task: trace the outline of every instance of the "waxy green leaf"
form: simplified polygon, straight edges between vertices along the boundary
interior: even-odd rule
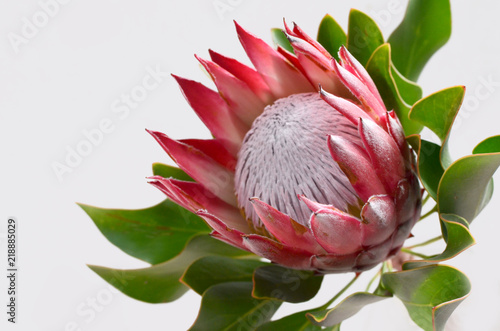
[[[166,178],[170,178],[171,177],[179,180],[188,181],[194,181],[193,179],[182,170],[176,167],[160,163],[153,163],[152,167],[153,169],[153,174],[159,176]]]
[[[268,265],[267,263],[256,260],[246,259],[237,259],[221,256],[207,256],[199,259],[190,265],[182,277],[180,281],[188,286],[200,295],[211,286],[221,283],[228,282],[244,281],[248,282],[252,281],[253,274],[256,268]]]
[[[419,123],[413,121],[408,118],[410,107],[403,99],[399,91],[391,69],[391,49],[389,44],[383,44],[375,50],[366,65],[366,68],[376,85],[387,109],[395,111],[402,125],[406,135],[417,134],[422,130],[423,126]]]
[[[275,321],[268,322],[262,325],[255,330],[258,331],[275,331],[282,330],[305,331],[340,331],[340,324],[331,327],[323,328],[320,326],[312,323],[306,316],[306,314],[313,311],[302,311],[297,313],[287,316]]]
[[[426,265],[439,263],[440,262],[451,259],[470,247],[475,244],[475,240],[470,233],[468,228],[467,221],[459,216],[450,214],[441,214],[440,217],[446,232],[446,239],[447,245],[444,251],[440,254],[428,259],[405,262],[402,268],[405,270],[412,269]]]
[[[360,311],[365,306],[382,300],[391,297],[387,295],[382,295],[365,292],[357,292],[347,297],[332,309],[311,312],[307,314],[308,318],[315,324],[329,327],[338,325],[343,321],[351,317]]]
[[[391,73],[398,91],[402,99],[406,104],[411,105],[415,104],[419,100],[422,98],[423,93],[422,89],[419,85],[414,82],[409,80],[400,73],[391,62]]]
[[[413,81],[417,80],[423,68],[433,54],[447,42],[451,34],[451,13],[449,0],[410,0],[406,12],[404,19],[401,23],[391,35],[388,40],[392,47],[393,51],[393,62],[398,69],[404,76]]]
[[[390,291],[404,303],[413,321],[423,329],[427,331],[443,331],[447,320],[458,304],[462,302],[469,293],[471,287],[470,282],[466,276],[458,270],[448,266],[442,265],[431,265],[414,269],[397,272],[382,274],[382,280],[383,286]]]
[[[102,233],[109,241],[129,255],[150,263],[155,264],[169,260],[180,253],[190,239],[197,234],[210,232],[209,228],[202,219],[169,200],[165,200],[161,203],[149,208],[136,210],[104,209],[81,204],[80,206],[92,219]]]
[[[409,114],[410,119],[415,120],[426,126],[430,129],[444,142],[447,138],[451,129],[454,120],[462,103],[465,93],[465,86],[455,86],[453,87],[447,88],[434,93],[418,101],[412,108]]]
[[[272,39],[276,46],[280,46],[286,50],[292,53],[294,53],[293,47],[292,46],[290,42],[286,36],[283,30],[278,28],[272,28],[271,31]]]
[[[257,298],[270,298],[295,303],[307,301],[311,299],[315,296],[319,289],[323,280],[323,276],[316,275],[311,271],[290,269],[276,265],[261,266],[255,270],[253,281],[254,285],[253,296]]]
[[[365,67],[372,54],[378,47],[384,43],[384,38],[377,24],[367,15],[355,9],[351,9],[349,17],[347,40],[347,50]]]
[[[448,141],[453,122],[460,108],[464,98],[465,90],[465,86],[455,86],[439,91],[428,96],[415,103],[409,113],[409,118],[424,125],[434,132],[440,139],[442,143],[440,154],[440,158],[443,168],[447,168],[452,162],[448,152]]]
[[[322,20],[319,27],[318,32],[317,41],[337,60],[339,60],[338,52],[341,46],[346,45],[347,39],[346,34],[340,25],[336,22],[334,18],[327,14]]]
[[[492,176],[500,165],[500,139],[496,136],[487,139],[478,145],[474,150],[475,154],[464,157],[456,161],[447,168],[441,180],[438,190],[438,207],[440,213],[455,214],[464,218],[471,224],[474,219],[488,203],[491,198],[493,190]]]
[[[281,301],[271,300],[259,300],[251,297],[252,287],[252,282],[230,282],[216,285],[209,288],[203,295],[198,318],[189,330],[192,331],[209,331],[218,330],[222,331],[237,330],[254,330],[262,324],[270,320],[281,304]]]
[[[437,192],[440,180],[444,172],[440,160],[440,146],[431,142],[421,139],[420,135],[413,135],[406,138],[408,142],[413,148],[417,152],[418,175],[424,187],[433,199],[437,201]]]
[[[496,135],[498,136],[493,136],[489,137],[478,144],[473,150],[473,154],[482,154],[495,153],[500,152],[500,135]]]
[[[109,283],[125,294],[137,300],[153,303],[171,302],[179,298],[189,289],[186,285],[182,284],[179,280],[187,268],[196,260],[205,256],[216,255],[234,257],[240,257],[252,255],[251,253],[235,248],[211,237],[207,235],[200,235],[191,239],[182,253],[170,260],[147,268],[127,270],[115,269],[97,266],[88,266],[95,272]]]

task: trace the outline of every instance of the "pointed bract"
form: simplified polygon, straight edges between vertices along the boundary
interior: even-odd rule
[[[249,129],[254,121],[262,112],[266,104],[254,94],[247,84],[242,81],[216,64],[212,62],[196,57],[212,77],[221,95],[228,104],[231,110],[247,127]]]
[[[295,221],[287,215],[280,212],[274,208],[256,198],[251,199],[253,207],[269,232],[278,240],[283,243],[290,246],[303,248],[312,254],[317,254],[324,253],[324,250],[318,245],[309,229],[303,225]]]
[[[386,193],[386,190],[372,165],[372,164],[367,154],[364,149],[340,136],[330,136],[328,141],[330,150],[332,157],[339,165],[342,170],[349,180],[359,197],[365,202],[372,196]]]
[[[323,89],[323,85],[320,88],[320,97],[324,100],[337,111],[344,115],[348,119],[355,125],[358,125],[359,118],[375,120],[362,109],[351,101],[337,96],[328,92]]]
[[[359,101],[362,104],[365,111],[372,118],[380,125],[385,125],[386,110],[384,106],[380,104],[378,100],[372,93],[369,89],[361,80],[348,70],[342,66],[338,64],[336,60],[332,58],[332,63],[336,73],[342,82],[349,90]]]
[[[337,210],[327,209],[323,209],[313,214],[310,222],[312,231],[319,244],[328,252],[343,255],[353,253],[360,250],[362,237],[360,220],[350,215]]]
[[[391,237],[397,226],[397,216],[393,198],[387,195],[376,195],[371,197],[363,207],[361,213],[362,222],[361,226],[362,232],[362,242],[363,246],[368,247],[379,244]]]
[[[172,139],[166,135],[158,132],[148,131],[160,144],[181,169],[215,195],[230,204],[236,206],[237,204],[233,191],[234,183],[234,173],[223,167],[205,154],[191,146]]]
[[[357,59],[348,52],[346,47],[342,46],[339,51],[339,56],[343,63],[345,67],[348,67],[350,72],[351,72],[367,86],[369,90],[376,99],[381,107],[382,108],[386,108],[383,101],[374,82],[373,81],[366,70]]]
[[[200,210],[195,213],[204,219],[211,228],[221,236],[224,237],[235,245],[240,248],[244,248],[242,236],[247,234],[236,229],[228,227],[227,225],[218,218],[205,210]],[[251,230],[247,228],[248,233]]]
[[[235,22],[237,33],[242,45],[251,61],[268,85],[275,97],[280,98],[296,93],[313,92],[314,88],[301,73],[288,62],[283,56],[273,49],[262,40],[256,37],[245,30]]]
[[[186,99],[192,108],[214,136],[220,140],[233,155],[235,156],[248,129],[230,110],[228,105],[220,96],[217,92],[211,90],[200,83],[176,76],[174,76],[178,83]]]
[[[258,72],[234,59],[224,56],[216,52],[209,50],[210,56],[213,62],[217,64],[232,74],[237,78],[245,82],[254,93],[266,104],[268,104],[275,100],[275,96],[273,96],[271,91],[269,87]]]
[[[311,269],[310,263],[311,253],[300,248],[282,244],[274,240],[260,235],[253,234],[251,235],[243,236],[243,240],[245,247],[253,253],[268,259],[273,262],[290,268],[299,269]]]
[[[384,184],[387,193],[392,194],[395,190],[399,181],[400,180],[405,177],[405,171],[404,162],[398,147],[393,139],[389,136],[387,132],[377,125],[373,121],[360,119],[359,130],[365,149],[369,155],[374,168],[378,176]]]

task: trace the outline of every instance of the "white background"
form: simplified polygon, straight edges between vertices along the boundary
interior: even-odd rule
[[[0,277],[0,328],[10,330],[69,330],[74,323],[82,330],[186,330],[197,315],[199,297],[191,292],[175,303],[154,305],[142,303],[110,290],[109,286],[86,267],[86,263],[121,268],[139,268],[147,265],[128,256],[109,243],[75,202],[114,208],[138,208],[153,205],[165,197],[145,182],[153,162],[171,162],[144,129],[164,131],[174,138],[208,138],[209,134],[184,100],[173,79],[166,74],[154,90],[128,114],[112,112],[113,105],[141,83],[150,68],[209,83],[194,57],[195,53],[207,58],[208,47],[248,63],[236,36],[232,20],[236,19],[241,25],[270,42],[269,28],[281,26],[282,18],[295,21],[306,31],[315,36],[320,19],[329,12],[346,28],[349,8],[354,7],[376,17],[386,38],[402,18],[407,1],[279,1],[222,0],[218,1],[159,1],[73,0],[60,6],[45,23],[41,5],[50,1],[0,1],[0,135],[1,157],[0,186],[0,232],[5,234],[7,217],[15,216],[19,223],[19,295],[18,324],[12,326],[6,322],[6,278]],[[476,144],[488,136],[499,133],[500,78],[498,20],[499,4],[485,0],[453,2],[453,34],[449,43],[432,58],[419,80],[426,95],[445,87],[462,84],[468,87],[466,101],[451,140],[452,152],[455,158],[468,154]],[[500,278],[498,274],[498,248],[499,218],[496,212],[500,197],[498,191],[491,204],[472,225],[472,232],[479,244],[448,263],[463,270],[472,280],[473,293],[456,311],[448,325],[448,330],[499,330]],[[390,299],[369,307],[343,324],[342,330],[417,330],[399,300]],[[64,163],[69,149],[74,149],[86,139],[83,131],[96,129],[105,117],[111,121],[114,131],[104,134],[101,142],[60,180],[53,169],[54,162]],[[328,276],[318,299],[303,305],[284,305],[277,316],[325,303],[351,276]],[[430,238],[439,232],[436,219],[429,219],[415,229],[416,238]],[[41,26],[27,36],[22,27],[35,19]],[[0,267],[5,270],[5,237],[1,237]],[[15,48],[9,39],[15,35],[26,39]],[[361,276],[359,288],[371,277]],[[90,308],[88,302],[97,300],[98,308]],[[226,6],[224,11],[215,9],[217,4]]]

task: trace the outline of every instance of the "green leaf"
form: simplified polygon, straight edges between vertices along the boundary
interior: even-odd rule
[[[295,303],[307,301],[311,299],[315,296],[319,289],[323,280],[323,276],[315,275],[313,271],[289,269],[278,265],[270,265],[260,267],[255,270],[253,280],[254,284],[253,295],[256,298],[270,298]]]
[[[281,301],[271,300],[259,300],[251,297],[252,287],[252,282],[230,282],[216,285],[209,288],[203,295],[200,309],[198,317],[194,324],[189,330],[192,331],[208,331],[219,330],[223,331],[236,330],[254,330],[260,325],[270,320],[281,304]]]
[[[311,312],[306,310],[287,316],[275,321],[268,322],[262,325],[255,330],[258,331],[273,331],[282,330],[305,331],[322,331],[320,330],[339,331],[340,329],[340,324],[330,327],[326,328],[322,328],[321,326],[313,324],[306,316],[306,313]]]
[[[332,309],[311,312],[307,314],[308,318],[315,324],[322,326],[333,326],[338,324],[359,312],[364,306],[377,302],[390,297],[390,296],[374,294],[366,292],[357,292],[347,297]]]
[[[431,265],[414,269],[391,273],[382,274],[382,279],[383,285],[403,302],[407,309],[413,321],[423,329],[429,331],[434,330],[439,331],[443,330],[447,320],[459,303],[463,301],[470,291],[470,282],[466,276],[458,270],[448,266],[442,265]]]
[[[438,187],[438,207],[440,213],[455,214],[464,218],[471,224],[474,219],[488,203],[491,198],[493,190],[492,176],[500,165],[500,139],[497,136],[486,139],[473,150],[480,153],[464,157],[456,161],[447,168]]]
[[[209,229],[202,219],[169,200],[165,200],[159,204],[149,208],[136,210],[104,209],[81,204],[80,206],[92,219],[102,233],[109,241],[129,255],[150,263],[155,264],[169,260],[181,252],[189,239],[200,233],[210,233]]]
[[[440,153],[440,158],[443,168],[447,168],[452,162],[449,156],[447,144],[452,125],[464,99],[465,91],[465,86],[455,86],[439,91],[428,96],[415,103],[409,114],[409,118],[418,122],[424,125],[434,132],[439,137],[442,142],[442,147]]]
[[[453,87],[447,88],[434,93],[418,101],[412,108],[409,114],[410,119],[417,121],[426,126],[430,129],[444,142],[447,138],[451,129],[454,120],[462,103],[465,93],[465,86],[455,86]]]
[[[187,268],[196,260],[204,256],[217,255],[235,257],[239,257],[251,255],[251,253],[235,248],[211,237],[207,235],[201,235],[193,238],[189,241],[185,249],[176,257],[168,261],[147,268],[127,270],[114,269],[97,266],[88,266],[95,272],[109,283],[125,294],[135,299],[151,303],[157,303],[170,302],[175,300],[182,296],[189,288],[180,282],[179,280]]]
[[[189,266],[189,267],[181,278],[181,282],[188,286],[200,295],[210,287],[219,283],[241,281],[251,282],[255,269],[267,265],[267,263],[256,260],[244,259],[237,259],[221,256],[207,256],[199,259]]]
[[[451,13],[449,0],[410,0],[407,9],[405,16],[402,22],[391,35],[388,40],[392,47],[393,51],[393,60],[395,65],[404,76],[414,81],[417,80],[423,68],[432,55],[447,42],[451,34]]]
[[[468,229],[467,221],[459,216],[450,214],[441,214],[440,216],[442,223],[445,228],[447,241],[447,245],[445,249],[442,253],[431,258],[423,260],[411,261],[404,263],[403,268],[405,270],[412,269],[426,265],[439,263],[440,262],[451,259],[470,247],[475,244],[475,241]]]
[[[419,85],[414,82],[407,79],[395,68],[393,64],[391,64],[391,73],[398,91],[402,99],[406,104],[411,105],[415,104],[419,100],[422,98],[423,93],[422,89]]]
[[[388,110],[395,110],[396,113],[404,129],[406,135],[416,134],[420,132],[423,126],[419,123],[413,121],[408,118],[410,107],[402,98],[397,86],[391,70],[391,49],[389,44],[383,44],[375,50],[365,67],[375,83]]]
[[[378,47],[384,43],[384,38],[378,26],[372,18],[362,12],[355,9],[351,9],[349,17],[347,40],[347,48],[352,55],[364,66],[366,65],[371,55]]]
[[[347,39],[346,33],[344,31],[341,26],[337,23],[333,17],[327,14],[322,20],[320,24],[318,32],[317,41],[337,60],[339,60],[338,52],[341,46],[346,45]]]
[[[489,137],[488,138],[484,140],[475,147],[473,151],[473,154],[482,154],[495,153],[500,151],[500,135]]]
[[[277,45],[275,46],[280,46],[284,48],[286,50],[292,53],[294,53],[293,47],[292,46],[285,34],[283,30],[278,28],[272,28],[271,31],[273,42]]]
[[[437,194],[439,183],[444,172],[440,160],[440,146],[431,142],[421,139],[420,135],[414,135],[407,137],[407,140],[416,152],[417,153],[418,175],[424,187],[433,199],[437,201]]]
[[[170,178],[171,177],[179,180],[188,181],[194,181],[193,179],[182,170],[176,167],[160,163],[153,163],[153,174],[156,175],[166,178]]]

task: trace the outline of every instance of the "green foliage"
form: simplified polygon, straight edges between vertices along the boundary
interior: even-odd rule
[[[286,50],[292,53],[294,53],[293,47],[292,46],[285,34],[283,30],[278,28],[272,28],[271,31],[272,39],[276,46],[280,46]]]
[[[457,215],[447,214],[441,214],[440,216],[445,230],[446,236],[445,235],[447,245],[444,251],[440,254],[427,259],[406,262],[403,266],[403,269],[407,270],[431,264],[435,264],[453,258],[476,243],[474,239],[469,231],[467,221]]]
[[[161,203],[149,208],[137,210],[104,209],[81,204],[80,206],[92,219],[102,233],[109,241],[129,255],[150,263],[155,264],[166,261],[180,253],[188,241],[194,236],[201,233],[209,233],[209,229],[202,219],[169,200],[165,200]]]
[[[477,146],[474,151],[482,152],[464,157],[456,161],[447,168],[439,184],[438,191],[438,207],[440,213],[455,214],[462,217],[471,223],[474,219],[487,204],[490,200],[493,192],[492,176],[500,165],[500,140],[497,135],[496,137],[491,137]]]
[[[357,10],[353,9],[350,11],[347,40],[347,48],[352,55],[363,65],[366,65],[370,57],[375,50],[384,43],[384,38],[378,26],[371,17]]]
[[[245,259],[238,259],[222,256],[207,256],[199,259],[189,266],[180,281],[201,295],[210,287],[217,284],[228,282],[234,282],[238,281],[251,282],[256,268],[264,266],[269,264],[257,260]]]
[[[440,160],[440,153],[441,147],[438,145],[421,139],[420,135],[412,135],[407,138],[408,143],[411,145],[417,154],[418,175],[424,187],[433,199],[437,201],[437,192],[439,183],[444,172]]]
[[[467,277],[458,270],[448,266],[442,265],[430,265],[422,267],[399,272],[387,273],[382,276],[382,281],[383,285],[404,303],[413,321],[423,329],[427,331],[438,330],[444,330],[445,323],[453,311],[464,298],[469,294],[471,286]]]
[[[412,105],[422,98],[423,93],[422,89],[419,85],[414,82],[407,79],[397,70],[395,66],[391,62],[391,74],[395,84],[397,86],[397,90],[402,100],[408,105]]]
[[[153,168],[153,174],[159,176],[166,178],[170,178],[171,177],[179,180],[190,181],[194,181],[193,179],[182,170],[176,167],[160,163],[153,163],[152,170]]]
[[[282,318],[278,320],[266,323],[257,328],[257,331],[269,331],[286,330],[309,331],[319,331],[323,330],[330,331],[340,331],[340,324],[333,326],[324,328],[319,325],[314,324],[308,319],[306,315],[309,311],[302,311]]]
[[[465,86],[454,86],[434,93],[420,100],[413,106],[409,115],[410,119],[417,121],[426,126],[434,132],[440,138],[442,142],[446,141],[451,129],[454,120],[462,103],[465,93]]]
[[[331,309],[312,312],[307,314],[308,318],[317,325],[330,327],[331,326],[340,325],[341,322],[354,315],[358,312],[365,306],[380,301],[391,296],[374,294],[366,292],[358,292],[349,296],[339,303],[338,305]]]
[[[347,44],[347,38],[346,34],[340,25],[336,22],[334,18],[327,14],[322,20],[319,27],[317,38],[318,42],[337,60],[339,60],[338,52],[341,46]]]
[[[450,37],[451,33],[451,13],[449,0],[410,0],[403,21],[391,35],[388,40],[392,47],[393,51],[393,59],[394,63],[400,72],[406,77],[411,80],[416,81],[425,65],[434,53],[446,43]]]
[[[307,301],[311,299],[315,296],[319,289],[323,280],[323,276],[315,275],[313,271],[295,270],[275,265],[268,265],[256,269],[253,278],[254,283],[253,296],[257,298],[270,298],[295,303]]]
[[[407,96],[408,100],[414,100],[416,92],[415,84],[411,84],[399,77],[395,80],[392,72],[394,72],[391,60],[391,48],[389,44],[383,44],[376,49],[368,61],[366,68],[376,85],[387,109],[395,111],[400,120],[406,135],[419,133],[423,127],[420,123],[411,120],[408,116],[411,106],[402,99],[402,94]],[[401,93],[400,90],[405,89],[405,92]],[[397,80],[401,85],[396,85]]]
[[[463,101],[465,93],[465,86],[455,86],[439,91],[428,96],[415,103],[409,114],[409,118],[422,124],[432,130],[441,139],[442,145],[440,151],[440,158],[443,168],[447,168],[452,162],[448,152],[448,140],[452,125]]]
[[[260,325],[270,320],[281,304],[281,301],[271,300],[260,300],[252,298],[251,294],[252,290],[252,282],[229,282],[216,285],[209,288],[203,295],[200,309],[198,317],[195,323],[190,329],[191,331],[236,330],[253,330]]]
[[[189,289],[186,285],[182,284],[179,280],[189,266],[198,259],[207,256],[215,255],[233,257],[243,257],[252,254],[245,251],[240,250],[214,239],[207,235],[200,235],[191,239],[182,253],[170,260],[150,267],[140,269],[128,270],[122,270],[96,266],[88,266],[95,272],[109,283],[125,294],[138,300],[151,303],[171,302],[179,298]]]

